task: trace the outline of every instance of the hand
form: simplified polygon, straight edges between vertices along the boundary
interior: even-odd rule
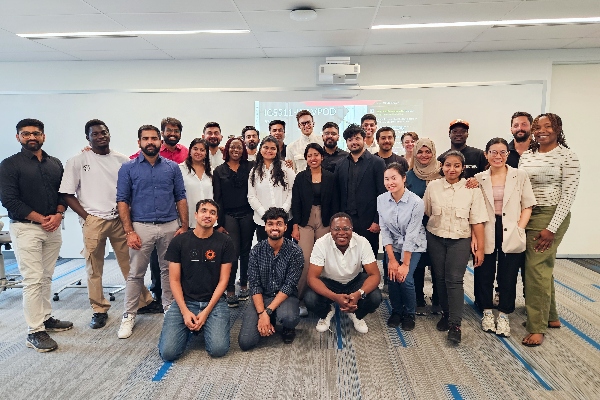
[[[48,232],[54,232],[60,226],[62,219],[62,214],[55,214],[44,217],[41,225],[42,229],[43,229]]]
[[[373,233],[378,233],[380,232],[380,228],[378,223],[373,222],[369,228],[367,230]]]
[[[275,333],[275,330],[271,323],[270,316],[269,316],[266,312],[266,311],[259,315],[258,325],[257,327],[260,335],[264,337],[269,336],[270,336]]]
[[[142,244],[141,239],[138,234],[134,231],[133,231],[126,236],[127,240],[127,243],[128,247],[134,250],[140,250]]]
[[[479,187],[479,184],[476,178],[472,177],[470,178],[468,178],[466,184],[465,183],[466,188],[470,189],[474,189]]]
[[[340,307],[340,311],[345,312],[353,312],[354,308],[350,303],[352,299],[350,295],[344,294],[338,294],[336,297],[336,302],[339,306]]]
[[[361,299],[361,295],[359,291],[357,291],[353,293],[349,295],[348,294],[349,299],[348,306],[349,312],[355,312],[358,307],[357,305],[359,300]]]
[[[174,236],[176,236],[180,234],[184,233],[190,228],[187,226],[182,226],[175,232]]]
[[[196,317],[189,309],[187,310],[182,312],[183,319],[185,324],[190,330],[195,331],[199,330],[200,328],[197,323]]]
[[[209,313],[207,312],[205,307],[196,317],[196,322],[198,327],[197,330],[199,330],[202,328],[206,321],[208,317]]]
[[[537,252],[543,252],[548,249],[552,246],[555,234],[548,230],[544,228],[533,240],[538,242],[533,249]]]
[[[86,146],[80,151],[83,152],[90,151],[91,149],[91,147],[90,146]]]
[[[403,263],[403,264],[400,265],[398,269],[398,277],[397,281],[400,282],[404,282],[406,278],[409,271],[409,267],[408,265]]]
[[[396,259],[395,258],[393,259],[389,259],[388,262],[388,276],[390,280],[394,281],[398,281],[399,272],[398,270],[400,266]]]
[[[477,239],[474,234],[475,233],[472,233],[471,244],[471,250],[472,254],[474,254],[476,253],[478,248]]]
[[[229,235],[228,231],[222,226],[218,228],[217,227],[217,231],[218,231],[225,234]]]
[[[292,238],[298,242],[299,242],[300,238],[300,235],[298,227],[295,224],[294,226],[291,235]]]
[[[480,249],[473,253],[474,254],[473,259],[473,263],[474,267],[479,267],[483,262],[485,254],[483,249]]]
[[[289,168],[293,169],[293,161],[291,160],[285,160],[285,165]]]

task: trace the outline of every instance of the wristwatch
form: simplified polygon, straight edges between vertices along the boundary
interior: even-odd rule
[[[269,316],[271,316],[273,312],[273,310],[268,307],[265,310],[266,314]]]
[[[361,298],[361,299],[365,299],[366,298],[366,294],[364,290],[360,289],[358,289],[359,294],[360,292]]]

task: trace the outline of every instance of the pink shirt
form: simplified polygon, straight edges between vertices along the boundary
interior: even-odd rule
[[[172,151],[163,144],[160,150],[160,156],[173,161],[180,164],[185,161],[188,155],[188,148],[180,144],[176,144],[174,152]],[[140,154],[141,150],[129,157],[131,159],[135,159]]]

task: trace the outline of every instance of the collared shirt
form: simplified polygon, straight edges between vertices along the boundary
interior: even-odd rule
[[[364,146],[366,150],[373,154],[377,153],[379,151],[379,147],[377,142],[375,139],[375,134],[373,137],[373,141],[371,145],[368,145],[365,140],[365,146]]]
[[[323,168],[333,173],[335,172],[336,164],[342,159],[349,154],[348,152],[340,149],[336,147],[335,151],[331,155],[326,150],[322,164],[322,168]]]
[[[67,207],[65,202],[59,194],[59,189],[63,173],[63,167],[61,161],[57,158],[49,156],[46,152],[42,150],[42,158],[40,162],[36,155],[27,149],[22,149],[21,151],[3,160],[0,166],[0,198],[3,206],[7,209],[9,218],[16,220],[23,220],[33,211],[45,216],[56,214],[58,204]]]
[[[309,136],[302,134],[300,138],[290,144],[287,148],[286,160],[292,160],[294,169],[296,173],[298,173],[306,169],[307,165],[307,162],[304,157],[304,153],[307,145],[311,143],[316,143],[323,146],[323,141],[321,137],[313,133]]]
[[[185,188],[189,214],[189,224],[190,228],[194,228],[196,225],[195,215],[197,202],[206,199],[213,199],[213,186],[212,179],[204,172],[199,178],[193,168],[190,171],[185,163],[181,163],[179,167],[181,171]]]
[[[360,168],[359,163],[364,163],[364,151],[355,163],[351,153],[347,155],[350,161],[349,165],[348,186],[348,193],[347,206],[345,211],[352,215],[356,215],[358,211],[356,198],[357,194],[357,189],[359,182],[359,170]]]
[[[427,230],[431,233],[439,237],[452,239],[469,238],[471,235],[471,229],[470,225],[487,222],[489,218],[481,190],[465,188],[466,181],[464,178],[453,184],[448,183],[446,179],[442,178],[430,182],[426,189],[424,197],[425,209],[425,214],[430,217],[427,226]]]
[[[209,156],[211,170],[213,170],[218,166],[224,163],[225,162],[224,160],[222,151],[221,151],[219,147],[215,153],[216,154],[212,154],[210,147],[209,148],[208,156]]]
[[[383,246],[392,244],[394,252],[400,253],[403,258],[403,251],[414,252],[425,252],[427,247],[425,230],[422,221],[424,213],[424,203],[422,199],[408,190],[405,190],[404,194],[397,203],[390,192],[384,193],[378,196],[377,201],[377,207],[379,215],[379,221]]]
[[[329,279],[345,284],[349,282],[362,272],[362,266],[376,262],[375,256],[367,239],[353,232],[348,248],[343,254],[336,245],[330,233],[328,233],[316,241],[313,248],[310,259],[310,263],[324,268],[320,276]]]
[[[508,147],[509,153],[506,162],[506,164],[514,168],[518,168],[519,161],[521,156],[515,148],[515,143],[514,138],[510,143],[509,141]]]
[[[177,219],[176,202],[186,199],[186,194],[182,174],[178,165],[172,161],[159,156],[153,167],[141,153],[137,158],[124,163],[118,172],[117,191],[117,202],[125,202],[131,206],[131,218],[133,222],[168,222]]]
[[[178,143],[175,145],[175,149],[173,151],[167,148],[165,144],[163,143],[160,150],[159,155],[169,160],[171,160],[178,164],[184,162],[188,155],[188,148]],[[131,159],[137,158],[140,154],[142,150],[137,150],[139,151],[129,157]]]
[[[260,241],[252,249],[249,256],[248,273],[248,282],[251,295],[262,293],[264,297],[275,297],[279,291],[289,296],[298,296],[297,286],[304,267],[304,260],[302,251],[297,244],[284,237],[283,243],[276,256],[274,251],[267,240]]]
[[[255,154],[248,154],[248,161],[255,161],[256,159],[256,157],[257,153],[253,153]]]

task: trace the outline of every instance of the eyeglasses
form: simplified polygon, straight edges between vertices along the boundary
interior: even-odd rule
[[[38,138],[42,136],[43,134],[43,132],[37,131],[31,132],[23,131],[19,133],[22,137],[27,138],[33,136],[36,138]]]
[[[506,157],[509,153],[509,151],[504,150],[500,151],[492,150],[488,152],[491,156],[496,157],[494,156],[501,155],[502,157]]]
[[[331,228],[331,231],[338,232],[342,231],[344,232],[348,232],[352,231],[352,227],[344,227],[342,228],[338,227],[334,227],[336,228]]]
[[[304,122],[299,122],[299,125],[303,126],[307,126],[313,124],[313,121],[306,121]]]

